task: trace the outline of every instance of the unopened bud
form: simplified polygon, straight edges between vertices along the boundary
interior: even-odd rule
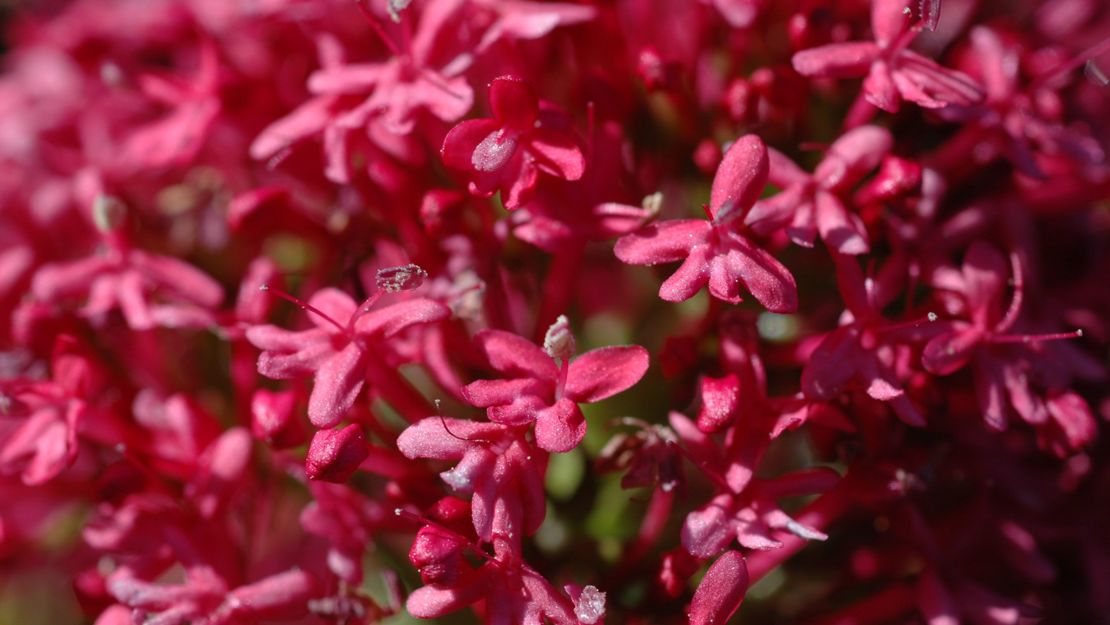
[[[109,233],[115,231],[123,222],[126,216],[126,206],[116,197],[101,194],[97,196],[93,203],[92,212],[94,223],[98,230],[103,233]]]
[[[567,362],[572,358],[576,351],[575,340],[571,332],[568,320],[565,315],[560,315],[548,329],[544,339],[544,349],[546,353],[556,360]]]
[[[361,428],[356,424],[351,424],[342,429],[320,430],[314,436],[310,444],[305,462],[306,473],[309,479],[340,483],[344,482],[351,477],[368,455],[369,448]]]
[[[417,265],[410,264],[379,269],[376,274],[376,285],[378,289],[393,293],[414,289],[422,285],[429,274]]]

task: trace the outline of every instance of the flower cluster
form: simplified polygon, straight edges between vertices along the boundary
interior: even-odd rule
[[[29,3],[5,12],[0,114],[0,622],[117,625],[349,624],[456,616],[497,625],[570,625],[743,622],[956,624],[1100,623],[1110,609],[1110,451],[1106,438],[1110,406],[1110,7],[1100,0],[843,0],[77,0]]]

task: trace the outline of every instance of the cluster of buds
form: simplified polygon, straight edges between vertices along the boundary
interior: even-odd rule
[[[1110,87],[1110,9],[1100,0],[844,0],[81,0],[30,4],[5,13],[0,128],[0,622],[112,625],[371,624],[402,616],[436,620],[460,611],[491,625],[572,625],[745,622],[958,624],[1101,623],[1110,611],[1110,454],[1106,434],[1110,413]]]

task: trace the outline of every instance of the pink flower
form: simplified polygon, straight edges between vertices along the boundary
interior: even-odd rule
[[[949,375],[972,363],[975,376],[976,393],[984,420],[994,429],[1005,429],[1011,409],[1025,421],[1041,428],[1045,442],[1062,454],[1067,450],[1080,449],[1094,437],[1094,421],[1089,408],[1081,397],[1069,392],[1046,401],[1033,390],[1031,380],[1037,378],[1034,362],[1043,358],[1043,346],[1047,341],[1081,337],[1082,332],[1042,335],[1009,334],[1018,319],[1025,289],[1019,262],[1014,258],[1014,292],[1008,307],[1003,300],[1010,271],[1002,254],[988,244],[976,240],[968,250],[961,269],[940,268],[933,279],[938,286],[959,295],[963,315],[967,320],[951,320],[941,324],[943,331],[927,343],[922,355],[922,365],[935,375]],[[1066,369],[1062,358],[1051,367]]]
[[[721,552],[734,540],[748,549],[767,550],[782,546],[775,536],[775,532],[785,532],[810,540],[824,540],[828,537],[818,529],[805,526],[792,518],[779,507],[775,500],[782,497],[823,492],[836,484],[840,477],[833,471],[821,469],[799,471],[771,479],[753,479],[755,463],[769,439],[756,442],[759,447],[754,453],[750,451],[751,441],[734,442],[726,450],[696,428],[686,417],[678,413],[671,413],[670,422],[695,464],[717,484],[719,493],[703,507],[688,514],[682,527],[681,542],[686,551],[697,558],[710,558]]]
[[[536,443],[543,449],[553,452],[566,452],[577,446],[585,435],[586,423],[578,404],[597,402],[621,392],[638,382],[648,368],[648,352],[640,346],[615,346],[599,348],[574,357],[573,338],[569,348],[560,352],[551,342],[559,332],[569,333],[565,317],[560,317],[548,332],[544,350],[518,335],[498,330],[484,330],[475,338],[493,368],[509,379],[475,381],[463,388],[463,396],[473,405],[486,409],[491,421],[513,426],[535,422]]]
[[[472,495],[471,509],[473,526],[479,539],[487,542],[497,540],[516,542],[538,529],[546,514],[543,476],[546,466],[546,453],[525,438],[523,430],[497,423],[483,423],[440,417],[429,417],[409,426],[397,440],[397,447],[408,459],[423,458],[458,462],[455,467],[440,474],[443,480],[457,492]]]
[[[797,72],[810,77],[849,78],[866,75],[862,94],[872,105],[889,112],[897,112],[902,98],[927,108],[939,108],[952,104],[971,105],[982,99],[982,91],[971,78],[960,72],[942,67],[908,48],[920,28],[910,24],[909,0],[872,0],[871,24],[875,42],[834,43],[801,51],[793,56],[792,63]]]
[[[851,257],[834,254],[837,271],[837,282],[846,303],[845,323],[825,336],[810,355],[802,372],[801,388],[810,400],[827,401],[833,399],[854,382],[863,387],[867,395],[876,400],[889,403],[899,418],[908,424],[917,426],[924,425],[924,418],[901,386],[894,370],[895,355],[901,343],[922,338],[940,330],[937,325],[924,322],[912,322],[908,324],[892,324],[881,317],[880,310],[892,295],[890,287],[877,280],[865,279],[856,260]]]
[[[451,313],[444,305],[425,298],[410,299],[369,311],[375,296],[359,307],[346,293],[328,287],[314,294],[305,307],[315,327],[301,331],[290,331],[271,325],[252,326],[246,333],[248,341],[263,351],[259,357],[258,370],[265,376],[277,379],[289,379],[313,373],[315,381],[308,408],[309,418],[317,428],[328,428],[339,422],[354,403],[364,383],[369,360],[388,352],[386,340],[415,325],[434,322],[448,317]]]
[[[659,294],[662,299],[673,302],[684,301],[708,284],[710,295],[727,302],[738,303],[742,300],[740,286],[744,287],[770,311],[782,313],[795,311],[797,307],[797,287],[791,273],[770,254],[757,246],[740,231],[745,214],[756,203],[768,177],[767,149],[757,136],[748,135],[739,139],[728,149],[713,181],[707,220],[673,220],[651,225],[620,239],[615,248],[616,257],[629,264],[652,265],[685,259],[680,268],[660,286]]]
[[[744,220],[754,231],[765,234],[784,227],[791,238],[798,245],[812,247],[817,234],[833,249],[842,254],[862,254],[869,251],[868,235],[862,220],[846,208],[841,196],[879,163],[892,147],[893,139],[886,129],[875,126],[863,126],[847,132],[834,142],[812,175],[806,173],[787,157],[776,150],[770,148],[770,182],[783,190],[772,198],[757,201]]]
[[[521,79],[504,75],[493,80],[489,88],[490,107],[494,117],[464,121],[452,128],[445,138],[441,152],[445,163],[453,168],[467,173],[470,191],[476,195],[488,196],[499,189],[504,206],[511,211],[529,199],[540,171],[568,180],[577,180],[582,177],[585,166],[584,156],[571,133],[554,125],[558,116],[552,111],[542,110],[538,99],[530,87]]]
[[[196,268],[178,259],[114,245],[105,252],[74,261],[48,264],[36,271],[30,289],[37,299],[55,304],[62,304],[72,300],[85,300],[79,314],[99,321],[109,312],[118,309],[131,329],[147,330],[157,327],[202,327],[214,323],[212,312],[223,300],[223,289],[219,284]]]

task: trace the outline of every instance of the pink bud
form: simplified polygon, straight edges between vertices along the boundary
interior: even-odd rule
[[[738,609],[748,588],[748,572],[743,556],[737,551],[730,550],[721,555],[710,567],[696,590],[688,613],[690,625],[723,625]]]
[[[341,483],[346,481],[354,472],[368,455],[368,446],[360,427],[356,424],[351,424],[342,429],[321,430],[315,434],[310,444],[305,462],[305,469],[309,479]]]
[[[295,391],[271,391],[260,389],[254,393],[251,403],[251,432],[255,438],[266,441],[276,448],[286,448],[296,446],[303,442],[304,432],[294,415],[297,398]]]
[[[425,584],[434,584],[451,585],[463,570],[462,550],[466,545],[460,536],[434,526],[429,525],[422,528],[417,534],[409,553],[409,560],[419,571]]]

